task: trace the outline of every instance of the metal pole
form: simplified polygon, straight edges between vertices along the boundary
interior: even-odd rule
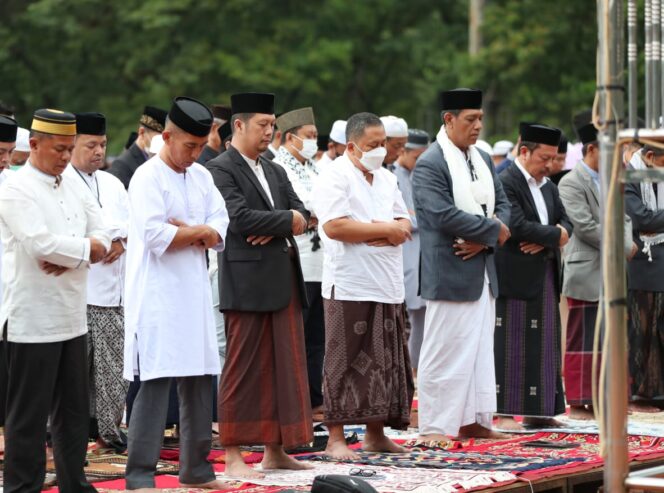
[[[482,36],[481,29],[483,14],[484,0],[471,0],[469,8],[469,55],[477,55],[482,45]]]
[[[638,83],[638,51],[637,38],[638,34],[637,13],[637,9],[636,0],[628,0],[628,67],[629,81],[628,85],[629,97],[629,128],[637,128]]]
[[[644,25],[645,33],[645,113],[646,128],[655,128],[652,123],[653,119],[651,103],[652,99],[652,33],[651,8],[652,0],[645,0],[645,7]]]
[[[601,126],[598,138],[600,145],[600,172],[602,187],[602,233],[601,250],[603,270],[602,275],[609,282],[602,285],[604,318],[604,336],[607,340],[608,352],[601,357],[605,358],[606,374],[603,403],[606,425],[604,436],[604,446],[606,453],[604,472],[604,487],[608,493],[621,493],[625,491],[625,479],[628,473],[627,437],[626,430],[627,402],[628,389],[627,384],[626,294],[624,243],[624,206],[621,186],[618,182],[610,189],[611,177],[622,170],[622,161],[613,159],[617,135],[623,115],[623,74],[624,58],[616,55],[624,52],[624,25],[619,23],[623,6],[622,0],[598,0],[598,66],[599,118]]]
[[[660,126],[661,104],[661,63],[660,59],[661,41],[661,34],[660,15],[661,11],[660,0],[651,0],[652,42],[652,64],[653,68],[652,89],[652,101],[651,101],[653,124],[653,128],[657,128]]]

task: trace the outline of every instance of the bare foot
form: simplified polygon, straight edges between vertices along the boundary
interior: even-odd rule
[[[662,412],[658,407],[653,406],[641,401],[633,401],[635,402],[630,402],[628,407],[629,411],[633,412],[642,413],[647,413],[652,414]]]
[[[182,487],[189,488],[194,488],[215,490],[228,489],[232,486],[230,484],[219,480],[214,480],[209,482],[200,484],[194,484],[180,483]]]
[[[235,477],[247,479],[263,479],[265,476],[265,474],[255,470],[246,464],[242,461],[238,462],[232,463],[231,464],[227,463],[224,471],[225,475],[231,477]]]
[[[301,470],[313,469],[312,465],[299,461],[287,455],[281,447],[277,450],[266,450],[265,456],[261,464],[263,470],[276,469]]]
[[[501,430],[510,431],[523,431],[526,429],[522,425],[517,422],[513,417],[509,416],[498,417],[494,427]]]
[[[486,428],[477,423],[474,423],[470,425],[464,426],[460,428],[458,437],[459,439],[474,438],[500,439],[504,439],[511,438],[507,434],[496,431],[492,429]]]
[[[434,441],[438,442],[445,441],[449,441],[449,437],[447,435],[436,433],[432,433],[430,434],[422,435],[422,434],[418,436],[418,440],[426,441],[427,442]]]
[[[563,423],[551,417],[525,417],[523,422],[525,426],[526,425],[541,427],[563,427],[564,425]]]
[[[575,420],[580,420],[587,421],[595,419],[594,413],[590,410],[583,406],[570,406],[569,418]]]
[[[352,461],[360,459],[360,456],[349,448],[345,440],[333,440],[329,439],[324,454],[328,457],[337,460],[348,460]]]
[[[366,437],[365,438],[362,449],[365,451],[373,452],[396,453],[408,453],[407,449],[395,443],[390,439],[383,435],[382,437],[378,437],[374,439]]]

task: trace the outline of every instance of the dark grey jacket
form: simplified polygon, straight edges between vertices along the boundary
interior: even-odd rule
[[[652,262],[649,262],[646,254],[642,252],[643,244],[640,238],[640,233],[664,233],[664,211],[649,211],[643,203],[640,184],[625,184],[625,210],[632,220],[633,232],[633,238],[640,250],[628,264],[628,288],[632,290],[639,290],[655,292],[664,292],[664,244],[651,246]]]
[[[421,296],[426,300],[477,301],[481,296],[485,279],[485,269],[489,277],[491,291],[494,297],[498,297],[498,285],[493,250],[497,243],[500,227],[497,220],[467,213],[457,208],[454,202],[452,180],[442,149],[435,141],[418,159],[413,175],[413,194],[421,242],[420,281]],[[495,199],[495,215],[509,227],[510,215],[510,206],[489,156],[479,151],[493,175]],[[455,255],[454,244],[456,237],[489,245],[490,249],[466,261]]]

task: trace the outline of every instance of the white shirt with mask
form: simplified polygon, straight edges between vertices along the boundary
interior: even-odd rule
[[[7,323],[8,341],[20,343],[44,343],[65,341],[87,334],[86,298],[88,269],[90,258],[90,236],[98,239],[107,249],[111,245],[99,206],[90,194],[81,194],[78,184],[68,176],[53,177],[39,170],[28,161],[23,167],[7,179],[0,189],[0,229],[3,247],[2,269],[3,301],[0,313],[0,325]],[[40,267],[40,260],[69,268],[59,276],[46,274]]]
[[[63,176],[79,185],[80,193],[89,194],[100,207],[110,236],[112,240],[121,239],[127,239],[127,232],[129,217],[129,208],[127,192],[119,179],[107,172],[100,170],[90,174],[77,170],[71,163],[65,170]],[[124,283],[126,254],[123,253],[115,262],[108,264],[101,262],[91,265],[88,277],[87,304],[104,307],[117,307],[122,305],[124,301]]]
[[[319,233],[324,243],[324,259],[322,288],[323,298],[356,301],[368,301],[395,304],[404,303],[404,286],[402,246],[373,247],[363,243],[350,243],[330,239],[325,233],[323,225],[332,220],[347,217],[358,222],[370,224],[374,221],[388,222],[402,218],[409,219],[409,214],[399,189],[395,175],[383,168],[372,171],[373,183],[369,183],[362,172],[353,163],[345,153],[319,174],[312,192],[313,209],[319,220]]]
[[[530,175],[517,158],[514,162],[523,175],[527,182],[532,197],[535,203],[541,224],[545,225],[549,225],[548,211],[546,205],[541,189],[547,182],[548,178],[544,177],[539,183]]]

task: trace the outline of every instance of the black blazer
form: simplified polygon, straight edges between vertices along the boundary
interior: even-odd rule
[[[296,243],[292,235],[292,210],[297,210],[308,220],[310,215],[294,191],[284,169],[280,166],[260,156],[259,161],[262,165],[274,202],[274,208],[254,172],[236,149],[231,146],[227,151],[207,163],[206,167],[211,173],[225,201],[230,220],[224,251],[218,255],[219,270],[220,311],[233,310],[255,312],[269,312],[281,310],[290,304],[293,282],[297,282],[303,307],[308,306],[305,287]],[[275,236],[267,245],[253,246],[245,240],[250,235]],[[288,249],[287,238],[295,250],[297,264],[296,279],[292,279],[291,261]]]
[[[558,188],[550,181],[541,188],[547,208],[549,219],[549,225],[541,224],[535,203],[525,177],[513,162],[499,177],[511,206],[511,215],[510,224],[511,238],[501,247],[496,250],[496,264],[498,276],[500,297],[532,300],[542,294],[546,261],[555,259],[556,265],[555,274],[556,292],[561,293],[561,255],[559,245],[561,230],[555,226],[561,224],[571,237],[573,228],[560,198]],[[518,244],[523,241],[536,243],[546,247],[542,252],[534,255],[522,253]]]
[[[137,168],[147,160],[146,156],[136,143],[133,143],[130,147],[123,152],[118,158],[114,160],[108,171],[115,176],[122,182],[126,189],[128,189],[130,181]]]
[[[196,161],[198,163],[204,165],[209,161],[219,156],[219,152],[206,145],[201,152],[201,153]]]
[[[275,158],[275,154],[272,152],[270,148],[267,148],[261,155],[264,157],[269,160],[273,160]]]

